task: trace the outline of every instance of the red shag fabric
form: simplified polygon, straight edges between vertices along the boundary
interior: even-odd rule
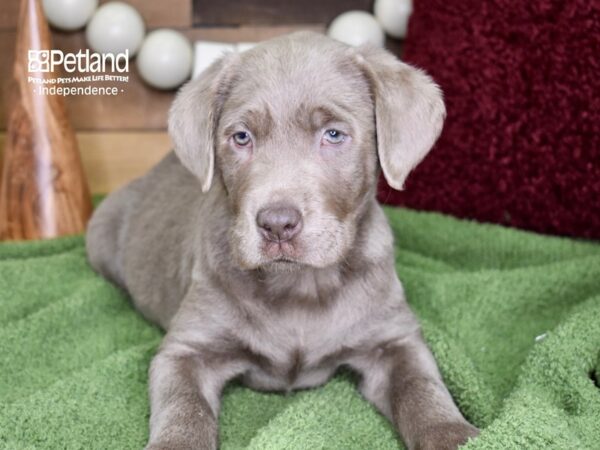
[[[462,217],[503,224],[546,233],[594,238],[600,238],[600,0],[415,0],[415,9],[410,23],[403,59],[428,71],[443,88],[448,114],[443,134],[431,153],[407,180],[405,191],[397,193],[382,182],[379,194],[381,201],[413,208],[439,211]]]

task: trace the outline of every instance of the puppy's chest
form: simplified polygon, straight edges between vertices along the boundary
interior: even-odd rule
[[[264,319],[256,326],[247,328],[238,336],[247,347],[251,362],[244,378],[245,383],[256,389],[292,389],[309,387],[324,383],[353,351],[354,342],[358,337],[355,329],[360,319],[352,316],[347,312],[335,307],[315,315],[315,311],[295,311],[284,314],[275,313]]]

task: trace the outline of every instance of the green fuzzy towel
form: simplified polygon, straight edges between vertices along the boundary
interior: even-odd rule
[[[425,333],[449,388],[466,417],[483,429],[481,436],[467,445],[468,449],[600,449],[600,245],[537,235],[510,229],[461,221],[435,214],[389,209],[388,214],[395,232],[397,244],[397,270],[405,286],[410,304],[421,320]],[[39,242],[1,244],[0,251],[0,448],[12,449],[134,449],[144,447],[148,433],[147,366],[161,338],[161,332],[136,314],[125,295],[91,271],[86,262],[82,237]],[[220,438],[223,449],[402,449],[393,427],[358,395],[353,375],[343,371],[323,387],[291,394],[259,393],[234,384],[224,391]]]

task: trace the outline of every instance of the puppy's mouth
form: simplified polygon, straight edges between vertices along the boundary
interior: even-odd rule
[[[264,271],[273,273],[274,272],[293,272],[299,269],[305,265],[302,262],[284,257],[273,259],[261,264],[260,268]]]
[[[297,261],[291,258],[283,256],[275,258],[274,258],[269,261],[269,262],[280,263],[297,263]]]
[[[264,241],[262,244],[262,253],[265,261],[262,265],[264,268],[287,271],[292,270],[296,267],[302,265],[301,257],[298,243],[294,241],[280,242],[276,242]]]
[[[262,245],[262,251],[264,256],[271,262],[293,263],[298,261],[299,255],[298,246],[296,242],[278,242],[264,241]]]

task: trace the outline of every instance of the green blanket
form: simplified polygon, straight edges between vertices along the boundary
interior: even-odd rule
[[[387,210],[396,235],[398,270],[413,309],[417,313],[449,387],[465,416],[484,430],[479,438],[466,445],[470,449],[600,449],[600,245],[542,236],[493,226],[471,223],[433,214],[399,210]],[[147,368],[162,333],[135,313],[125,295],[91,271],[86,263],[82,237],[39,242],[1,244],[0,251],[0,448],[12,449],[135,449],[144,446],[148,433]],[[323,387],[286,395],[255,392],[235,384],[224,391],[220,438],[223,449],[402,449],[393,429],[357,392],[353,375],[343,371]]]

